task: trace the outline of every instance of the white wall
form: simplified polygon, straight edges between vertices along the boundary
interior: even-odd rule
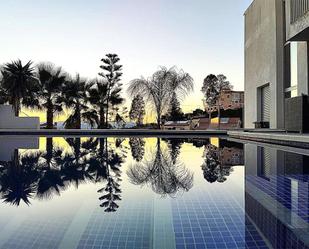
[[[0,129],[39,129],[40,127],[40,119],[37,117],[16,117],[13,111],[13,109],[11,105],[0,105]]]

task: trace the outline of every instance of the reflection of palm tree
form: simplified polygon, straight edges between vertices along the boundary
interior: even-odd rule
[[[169,195],[173,197],[180,191],[188,191],[192,188],[193,184],[193,174],[185,168],[183,164],[177,161],[174,163],[169,155],[166,150],[161,150],[160,138],[158,138],[156,152],[153,159],[145,162],[141,164],[137,164],[133,166],[129,169],[127,173],[132,183],[138,185],[143,185],[147,184],[151,186],[153,191],[163,196]]]
[[[212,145],[210,144],[205,147],[205,160],[202,166],[204,177],[209,183],[219,182],[221,183],[226,181],[227,179],[226,177],[230,175],[232,168],[230,167],[223,167],[220,162],[219,155],[219,149]]]
[[[60,195],[61,190],[66,189],[63,181],[59,163],[61,162],[62,156],[62,152],[59,148],[54,149],[53,142],[53,138],[49,136],[46,140],[46,151],[41,155],[40,172],[40,178],[38,182],[37,191],[37,196],[41,199],[48,199],[54,194]]]
[[[143,158],[145,153],[145,147],[144,149],[145,143],[144,139],[137,137],[131,137],[129,141],[129,144],[131,148],[131,153],[133,158],[138,162],[142,161]]]
[[[89,155],[88,146],[88,142],[81,142],[80,136],[75,138],[66,138],[67,143],[69,144],[72,149],[72,153],[66,153],[60,160],[59,165],[61,165],[61,172],[63,176],[63,181],[67,183],[73,183],[77,189],[81,182],[86,182],[88,178],[90,178],[89,174],[87,171],[87,156]]]
[[[1,167],[0,169],[1,173],[0,179],[1,185],[0,187],[1,197],[5,202],[10,203],[14,205],[19,206],[21,200],[28,205],[30,204],[30,198],[32,198],[36,191],[36,183],[39,178],[39,174],[36,167],[38,166],[40,155],[39,153],[21,156],[18,154],[18,150],[15,150],[13,160],[9,162],[0,163]]]

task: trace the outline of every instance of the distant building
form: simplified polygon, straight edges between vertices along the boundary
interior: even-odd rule
[[[245,13],[245,118],[245,128],[254,128],[254,122],[260,122],[267,123],[270,128],[275,129],[282,129],[285,125],[285,99],[301,96],[303,94],[308,95],[309,91],[309,7],[309,0],[254,0]]]
[[[219,100],[215,106],[208,106],[205,102],[205,108],[206,112],[210,113],[212,112],[216,112],[218,109],[219,103],[221,108],[219,109],[227,110],[231,110],[242,109],[244,106],[244,93],[243,91],[223,90],[220,94]]]
[[[163,126],[163,130],[191,130],[191,121],[167,121]]]

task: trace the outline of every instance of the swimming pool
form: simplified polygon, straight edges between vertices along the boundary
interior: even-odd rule
[[[251,143],[244,144],[239,142],[216,138],[101,138],[24,137],[0,137],[0,196],[2,201],[0,212],[0,248],[8,249],[35,248],[88,248],[153,248],[166,249],[234,248],[306,248],[309,244],[309,152],[296,150],[287,151],[283,148]]]

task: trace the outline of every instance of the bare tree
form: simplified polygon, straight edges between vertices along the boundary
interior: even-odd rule
[[[193,80],[191,76],[187,73],[182,70],[178,71],[175,67],[168,69],[162,66],[160,69],[147,79],[143,78],[137,79],[132,80],[128,89],[128,93],[133,96],[135,96],[138,94],[145,97],[147,102],[148,100],[154,108],[156,112],[157,125],[160,130],[161,127],[161,119],[162,115],[168,108],[171,97],[175,92],[178,93],[178,96],[183,97],[189,92],[193,90]]]

